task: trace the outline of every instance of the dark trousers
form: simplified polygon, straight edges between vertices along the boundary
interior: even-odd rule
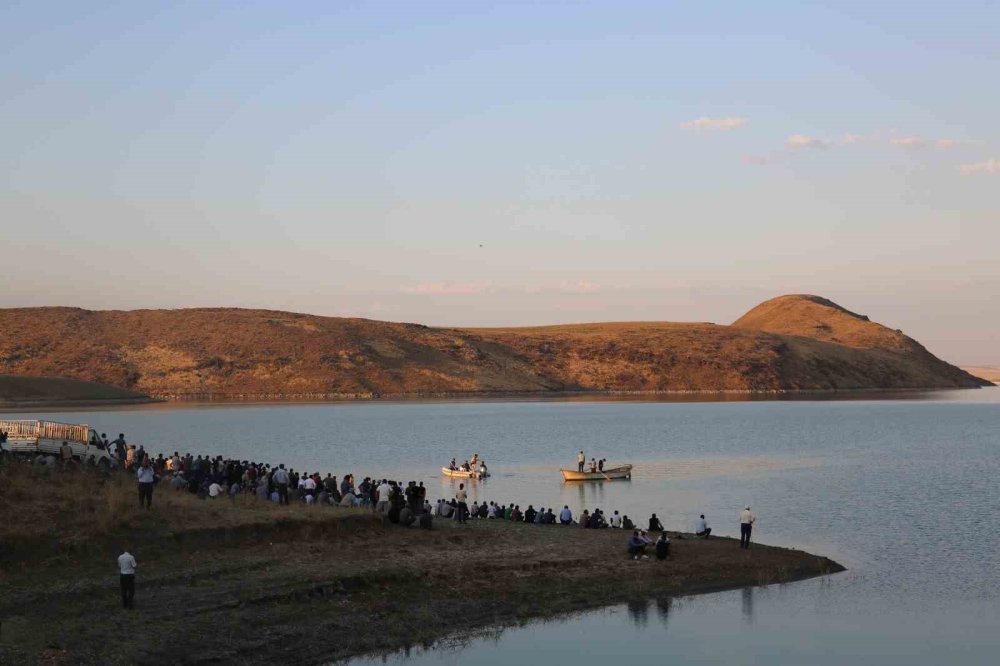
[[[278,494],[279,500],[279,504],[289,504],[288,489],[288,484],[276,483],[276,489]]]
[[[750,545],[751,535],[752,529],[752,525],[748,523],[741,523],[741,532],[740,547],[744,549],[749,549]]]
[[[138,485],[138,491],[140,507],[144,506],[147,508],[151,507],[153,492],[153,483],[146,483],[140,482]]]
[[[578,465],[578,470],[579,472],[583,472],[584,470],[584,464],[583,462],[579,462]]]
[[[457,508],[457,518],[458,522],[463,523],[467,521],[468,513],[469,513],[467,504],[464,502],[459,502]]]
[[[120,574],[120,584],[123,608],[132,608],[135,591],[135,574]]]
[[[701,532],[697,532],[696,535],[701,537],[708,538],[711,533],[711,528],[706,528],[705,530]]]

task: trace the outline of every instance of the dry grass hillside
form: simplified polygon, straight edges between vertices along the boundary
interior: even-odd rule
[[[731,326],[697,323],[612,323],[505,329],[449,329],[358,319],[333,318],[264,310],[218,309],[91,311],[69,308],[0,309],[0,372],[25,376],[58,376],[105,383],[158,397],[205,397],[242,399],[359,397],[477,393],[578,391],[754,391],[944,387],[976,387],[984,382],[936,358],[911,339],[814,296],[785,296],[760,305]]]

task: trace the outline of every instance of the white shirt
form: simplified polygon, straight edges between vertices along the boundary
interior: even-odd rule
[[[753,524],[755,521],[755,517],[749,509],[744,509],[740,514],[740,524]]]
[[[707,527],[707,521],[700,517],[694,521],[694,529],[695,533],[700,533],[705,531]],[[741,519],[742,521],[742,514]]]
[[[459,490],[455,496],[458,502],[462,503],[466,502],[467,498],[467,492],[464,490]]]
[[[564,508],[560,513],[560,521],[572,521],[572,512],[568,508]]]
[[[383,483],[377,487],[378,499],[379,502],[388,502],[391,490],[391,486],[387,483]]]
[[[620,528],[622,523],[622,519],[620,515],[614,514],[611,518],[611,526],[614,528]]]
[[[307,477],[302,480],[301,484],[301,488],[308,490],[316,490],[316,483],[311,477]]]
[[[289,484],[289,475],[287,471],[283,469],[279,468],[273,472],[272,476],[272,480],[277,484]]]
[[[135,573],[136,561],[134,557],[126,551],[121,554],[118,558],[118,564],[121,574],[126,575]]]
[[[208,491],[210,497],[218,497],[222,490],[218,483],[213,482],[209,487]]]

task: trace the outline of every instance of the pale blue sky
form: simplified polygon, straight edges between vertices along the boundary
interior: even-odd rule
[[[488,2],[35,2],[0,4],[0,213],[5,251],[0,266],[0,306],[65,304],[91,308],[245,306],[455,325],[524,324],[594,320],[652,319],[730,321],[766,297],[791,292],[819,293],[909,333],[952,362],[1000,363],[1000,52],[998,3],[832,2],[828,3]]]

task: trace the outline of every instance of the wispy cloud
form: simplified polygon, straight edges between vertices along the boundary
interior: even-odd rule
[[[983,173],[1000,173],[1000,159],[992,158],[983,162],[960,165],[959,168],[960,173],[965,176]]]
[[[914,136],[906,136],[904,137],[890,138],[890,143],[893,145],[906,148],[923,148],[927,143],[921,138]]]
[[[450,282],[425,282],[412,285],[404,285],[399,288],[402,293],[420,295],[438,295],[461,296],[481,294],[491,290],[492,283],[485,281],[464,283]]]
[[[749,121],[747,118],[741,117],[713,118],[709,117],[699,117],[699,118],[680,124],[683,129],[700,131],[705,130],[714,130],[729,131],[746,125]]]
[[[841,138],[840,143],[847,145],[859,143],[867,139],[865,135],[849,133],[845,133]]]
[[[946,149],[966,145],[970,145],[972,142],[954,139],[939,139],[934,142],[934,147],[937,149]]]
[[[785,144],[790,148],[804,148],[825,149],[829,147],[829,142],[811,136],[799,134],[795,134],[788,137]]]
[[[741,158],[741,161],[745,164],[757,166],[764,166],[780,161],[777,157],[770,155],[752,154],[754,155],[746,155]]]

